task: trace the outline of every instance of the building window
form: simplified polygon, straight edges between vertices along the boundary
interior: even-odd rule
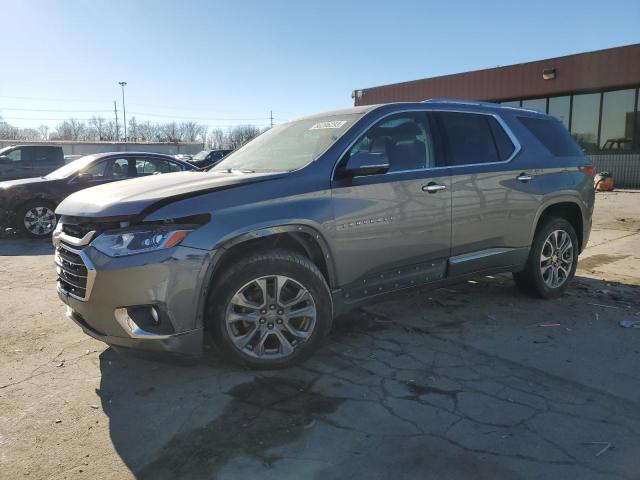
[[[547,102],[546,98],[539,98],[537,99],[528,99],[522,101],[522,108],[538,111],[544,113],[546,113],[547,108],[546,107]]]
[[[562,96],[558,97],[553,97],[549,98],[549,102],[548,111],[549,115],[554,116],[561,120],[567,129],[569,128],[570,115],[570,111],[571,101],[570,96]]]
[[[571,123],[571,132],[579,145],[587,152],[598,151],[598,132],[600,101],[600,93],[588,94],[574,95],[573,100],[573,107]]]
[[[607,92],[603,94],[601,123],[600,146],[602,150],[631,150],[633,147],[634,135],[634,124],[636,93],[634,89]]]
[[[515,101],[511,101],[501,102],[502,105],[507,106],[514,107],[518,107],[518,109],[521,105],[521,101],[519,100],[513,100]]]

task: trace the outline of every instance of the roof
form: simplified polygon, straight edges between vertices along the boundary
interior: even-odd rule
[[[404,101],[419,101],[432,97],[473,98],[480,100],[505,100],[521,98],[532,98],[582,92],[632,87],[640,85],[640,43],[625,46],[534,61],[530,62],[416,80],[356,90],[354,94],[356,105],[371,105],[381,103]],[[545,80],[542,73],[547,69],[553,70],[554,78]]]

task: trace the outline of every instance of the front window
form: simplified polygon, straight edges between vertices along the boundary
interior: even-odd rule
[[[0,155],[6,156],[9,160],[14,162],[23,160],[22,159],[22,150],[18,148],[19,149],[10,150],[11,147],[0,150]]]
[[[230,171],[235,170],[249,172],[280,172],[300,169],[314,160],[341,137],[355,122],[361,118],[363,114],[347,114],[299,120],[276,126],[257,137],[225,158],[211,170],[211,172]]]

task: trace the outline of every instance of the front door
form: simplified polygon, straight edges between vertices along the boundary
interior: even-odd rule
[[[447,168],[443,168],[438,142],[434,138],[431,118],[426,112],[398,113],[384,118],[374,125],[354,144],[340,161],[332,187],[332,198],[335,220],[334,239],[334,260],[338,267],[338,280],[347,301],[439,279],[444,275],[450,250],[451,206],[450,180]],[[390,167],[388,173],[340,179],[340,169],[352,155],[361,151],[386,154]]]

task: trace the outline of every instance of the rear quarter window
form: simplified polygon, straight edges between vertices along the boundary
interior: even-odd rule
[[[583,153],[561,121],[550,118],[522,117],[518,117],[521,123],[554,155],[559,157],[572,156],[581,156]]]

